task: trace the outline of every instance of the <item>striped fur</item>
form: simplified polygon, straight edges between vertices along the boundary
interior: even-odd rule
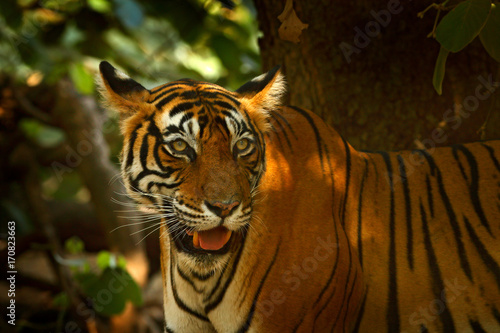
[[[315,115],[299,108],[278,106],[284,83],[277,69],[248,83],[236,92],[230,92],[216,85],[188,80],[178,81],[148,90],[117,71],[108,64],[102,63],[103,91],[107,104],[121,112],[124,141],[122,168],[124,180],[130,194],[139,204],[162,216],[160,239],[164,288],[166,332],[500,332],[500,142],[493,141],[440,148],[434,151],[358,152]],[[210,229],[221,224],[234,233],[224,251],[211,253],[186,250],[177,238],[187,231]],[[222,220],[210,212],[204,202],[237,197],[241,203],[233,213]],[[235,142],[242,137],[250,140],[252,149],[243,154],[235,153]],[[172,150],[171,142],[181,137],[191,148],[180,155]]]

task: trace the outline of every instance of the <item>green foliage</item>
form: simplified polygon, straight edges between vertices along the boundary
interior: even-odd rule
[[[101,274],[96,274],[91,272],[75,274],[75,277],[86,296],[92,299],[94,309],[103,316],[110,316],[120,314],[125,308],[126,303],[130,301],[137,306],[142,305],[142,296],[140,288],[126,270],[120,267],[112,268],[108,267],[103,270]]]
[[[126,261],[124,257],[122,256],[118,256],[118,257],[114,254],[108,251],[100,251],[97,256],[96,262],[98,266],[101,270],[103,270],[109,267],[110,268],[120,268],[125,269],[126,267]]]
[[[442,84],[444,77],[446,60],[449,52],[458,52],[472,42],[478,35],[482,43],[486,50],[495,60],[500,62],[500,40],[499,36],[500,28],[500,12],[495,4],[488,0],[466,0],[455,6],[448,14],[444,16],[435,29],[435,38],[440,43],[441,47],[434,70],[433,84],[436,91],[440,96],[442,92]],[[440,4],[433,4],[418,15],[422,17],[429,8],[434,7],[438,9],[438,16],[440,11],[444,9],[449,0],[447,0]]]
[[[481,41],[486,50],[496,61],[500,62],[500,6],[493,4],[491,10],[489,17],[479,35]]]
[[[19,125],[21,129],[27,137],[38,143],[41,147],[53,147],[63,142],[65,138],[63,131],[57,128],[45,125],[38,121],[34,119],[29,119],[27,118],[22,120]]]
[[[85,247],[83,241],[77,237],[72,237],[65,242],[65,250],[70,254],[82,257],[82,259],[65,259],[62,263],[70,266],[76,280],[86,298],[92,300],[94,310],[104,316],[109,316],[120,314],[124,309],[128,300],[137,306],[142,305],[142,296],[141,289],[127,271],[125,258],[120,255],[118,256],[108,251],[100,251],[97,255],[95,262],[97,269],[90,269],[93,263],[85,257]],[[56,297],[55,301],[59,302],[63,311],[67,306],[62,306],[67,300],[67,295],[63,293]]]
[[[69,74],[78,92],[82,94],[89,95],[94,92],[94,81],[93,77],[89,71],[85,67],[82,63],[72,63],[69,68]]]
[[[259,70],[258,48],[256,44],[257,26],[248,1],[241,3],[233,10],[223,9],[218,1],[200,0],[170,1],[156,0],[141,1],[133,0],[52,0],[39,1],[17,0],[1,0],[0,8],[0,69],[18,81],[24,81],[35,71],[39,71],[43,76],[45,83],[53,83],[68,75],[82,94],[92,94],[95,89],[93,82],[98,62],[105,59],[119,66],[139,79],[151,84],[163,83],[183,77],[191,77],[213,81],[234,88],[257,74]]]
[[[442,19],[436,29],[436,39],[444,48],[451,52],[457,52],[461,50],[473,40],[479,33],[487,20],[491,6],[490,0],[468,0],[459,4]]]
[[[65,249],[68,253],[73,254],[82,254],[84,250],[84,244],[82,240],[78,237],[74,236],[65,241]]]
[[[449,53],[450,52],[443,47],[441,47],[440,50],[439,54],[436,61],[433,78],[433,85],[437,93],[440,95],[442,94],[442,84],[445,72],[445,66],[447,57]]]

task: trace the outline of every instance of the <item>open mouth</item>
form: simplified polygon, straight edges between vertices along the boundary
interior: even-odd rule
[[[201,231],[188,231],[182,230],[174,231],[178,228],[169,228],[169,231],[178,249],[178,250],[193,254],[212,254],[214,255],[227,253],[230,248],[231,241],[234,232],[224,227],[220,226],[212,229]]]

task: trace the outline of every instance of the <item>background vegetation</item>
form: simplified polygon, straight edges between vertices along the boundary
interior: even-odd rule
[[[161,332],[163,322],[159,260],[158,235],[149,224],[129,224],[149,221],[148,215],[136,213],[125,195],[118,171],[118,158],[121,142],[116,116],[99,107],[94,79],[100,60],[108,60],[148,87],[185,77],[214,82],[232,89],[277,64],[282,64],[289,83],[288,103],[314,110],[359,149],[410,149],[500,137],[499,89],[500,19],[498,3],[486,0],[430,2],[368,1],[246,0],[238,1],[186,0],[0,0],[0,230],[3,240],[7,234],[7,221],[16,221],[16,328],[7,324],[4,316],[0,320],[0,331],[41,332]],[[0,285],[0,307],[8,304],[7,270],[2,270]],[[7,241],[0,240],[0,260],[5,263],[8,255]],[[124,287],[110,297],[105,291],[116,280]],[[473,96],[479,105],[466,118],[464,112]],[[477,98],[477,91],[490,94],[484,99]],[[433,140],[436,130],[442,140]]]

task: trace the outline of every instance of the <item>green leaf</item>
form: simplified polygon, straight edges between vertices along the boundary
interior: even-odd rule
[[[500,6],[492,4],[491,12],[486,23],[480,33],[479,37],[482,43],[486,50],[496,61],[500,62]]]
[[[43,147],[54,147],[63,142],[65,138],[65,135],[63,131],[57,128],[45,125],[34,119],[22,119],[20,123],[20,129],[24,132],[26,136],[33,140],[38,144]]]
[[[491,8],[491,4],[490,0],[468,0],[459,4],[442,19],[436,29],[436,39],[441,45],[443,47],[452,52],[458,52],[471,42],[480,32],[486,21]]]
[[[66,251],[72,254],[79,254],[83,252],[84,250],[84,244],[82,240],[78,237],[74,236],[65,241],[65,247]]]
[[[144,14],[142,9],[136,1],[132,0],[114,0],[115,8],[115,12],[118,17],[124,26],[131,28],[136,28],[142,24],[144,18]]]
[[[442,84],[444,77],[446,60],[449,53],[450,52],[443,47],[441,47],[437,58],[434,70],[433,79],[433,85],[437,93],[440,95],[442,94]]]
[[[57,307],[61,309],[66,309],[69,305],[69,298],[66,292],[61,292],[55,296],[53,300],[53,304]]]
[[[88,0],[88,4],[91,9],[97,12],[102,13],[106,13],[110,12],[112,6],[109,0]]]
[[[110,268],[115,268],[117,265],[117,260],[115,254],[112,253],[108,251],[100,251],[97,256],[96,262],[97,262],[98,267],[102,269],[103,270],[109,267]]]
[[[142,295],[139,287],[127,271],[120,268],[106,268],[99,276],[93,273],[82,273],[75,275],[76,280],[79,282],[85,294],[92,300],[93,308],[102,315],[109,316],[120,314],[124,309],[127,301],[131,301],[134,305],[139,306],[142,304]]]
[[[223,34],[214,34],[210,41],[210,45],[224,65],[228,70],[233,71],[239,71],[241,64],[241,54],[234,40],[230,39]]]
[[[117,264],[119,268],[126,269],[126,265],[127,263],[125,258],[121,255],[119,257],[118,255],[118,260]]]
[[[94,80],[91,74],[90,74],[82,63],[75,63],[70,66],[69,72],[71,79],[75,85],[77,91],[82,94],[89,95],[94,92]]]

